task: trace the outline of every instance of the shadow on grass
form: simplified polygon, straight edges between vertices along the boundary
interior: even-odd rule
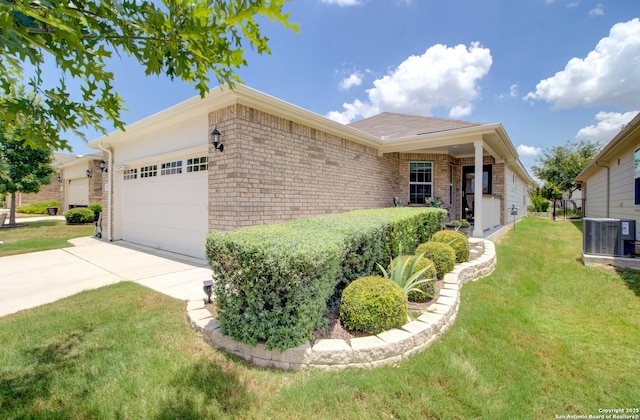
[[[626,269],[616,269],[617,273],[626,284],[636,295],[636,296],[640,297],[640,272],[634,270]]]
[[[88,327],[80,331],[74,331],[50,344],[26,349],[23,353],[23,357],[29,361],[25,369],[5,372],[0,379],[0,406],[3,412],[11,417],[27,418],[53,415],[60,418],[69,418],[74,417],[73,408],[63,404],[56,406],[54,412],[49,408],[43,410],[39,405],[41,401],[50,398],[59,372],[63,371],[72,376],[77,371],[78,359],[86,357],[87,351],[94,352],[98,350],[88,350],[82,348],[85,335],[91,331]],[[85,388],[74,390],[74,398],[81,399],[91,391]]]
[[[176,375],[175,379],[171,384],[175,389],[175,395],[160,408],[157,418],[162,419],[187,418],[197,419],[218,417],[222,415],[234,418],[246,412],[247,408],[253,406],[252,398],[236,375],[225,371],[219,366],[204,357],[197,362],[181,371]],[[203,394],[205,398],[203,402],[202,398]]]

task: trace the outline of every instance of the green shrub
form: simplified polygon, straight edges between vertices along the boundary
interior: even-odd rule
[[[16,208],[16,212],[20,213],[29,214],[47,214],[47,207],[57,207],[59,212],[60,206],[60,202],[55,200],[51,201],[43,201],[29,204],[24,206],[20,206]]]
[[[422,257],[416,261],[412,274],[426,268],[426,270],[417,279],[431,279],[429,281],[422,283],[417,286],[417,291],[415,290],[408,293],[408,300],[414,302],[421,302],[429,299],[435,297],[435,282],[437,278],[437,271],[434,262],[428,258]],[[414,260],[420,256],[405,256],[402,258],[412,259]],[[410,264],[414,261],[410,260]]]
[[[443,227],[446,210],[404,207],[372,210],[363,210],[295,220],[283,223],[248,227],[229,232],[213,232],[207,235],[206,255],[215,277],[214,290],[221,331],[236,340],[253,346],[262,341],[267,348],[285,349],[295,347],[312,338],[315,329],[326,323],[325,312],[338,309],[342,292],[354,279],[376,274],[376,263],[388,262],[391,255],[388,251],[399,244],[412,252],[418,244]]]
[[[442,279],[446,273],[452,271],[455,266],[455,260],[456,256],[455,252],[451,246],[445,243],[429,241],[418,246],[416,250],[416,254],[420,254],[424,253],[425,257],[433,261],[436,269],[438,278]]]
[[[102,211],[102,207],[100,203],[91,203],[93,204],[89,204],[88,208],[94,212],[94,221],[97,221],[99,217],[99,215]]]
[[[533,194],[535,195],[531,195],[531,203],[532,201],[531,211],[538,212],[546,212],[548,211],[550,206],[550,202],[548,200],[537,194]]]
[[[74,208],[69,210],[65,214],[65,218],[67,223],[71,224],[75,224],[90,223],[94,222],[95,215],[93,211],[88,208]]]
[[[455,231],[444,230],[435,233],[432,237],[430,241],[446,243],[450,245],[454,250],[456,256],[455,261],[456,263],[467,262],[469,259],[469,252],[470,248],[468,239],[465,235],[459,232]]]
[[[360,331],[372,334],[377,334],[392,328],[398,328],[408,321],[407,297],[401,288],[392,281],[379,276],[360,277],[345,288],[341,301],[340,310],[340,318],[343,325],[350,330]]]
[[[404,292],[410,301],[423,301],[434,295],[434,284],[437,274],[433,262],[422,255],[412,256],[401,255],[393,259],[386,270],[379,264],[378,265],[385,278],[388,278],[398,285]],[[400,250],[399,254],[403,253]]]

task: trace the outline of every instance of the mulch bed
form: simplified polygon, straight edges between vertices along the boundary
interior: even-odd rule
[[[327,326],[314,332],[314,340],[327,339],[342,339],[348,343],[354,338],[369,336],[370,334],[359,331],[350,331],[344,328],[340,321],[339,314],[336,312],[325,314],[327,321]],[[433,299],[423,302],[409,302],[408,308],[410,312],[423,312],[439,297],[439,293],[443,286],[443,280],[438,280],[435,285],[435,295]],[[209,310],[214,318],[217,318],[217,312],[215,302],[209,304],[205,304],[205,308]]]

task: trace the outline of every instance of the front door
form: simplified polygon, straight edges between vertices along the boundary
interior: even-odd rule
[[[473,222],[474,216],[475,180],[475,167],[472,165],[462,166],[462,214],[470,223]],[[483,164],[483,169],[482,190],[480,194],[492,195],[492,164]]]
[[[475,170],[474,166],[462,166],[462,201],[461,206],[462,210],[461,213],[463,218],[467,219],[469,223],[473,222],[474,189]]]

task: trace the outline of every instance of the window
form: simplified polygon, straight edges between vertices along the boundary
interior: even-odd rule
[[[144,166],[140,168],[140,178],[144,178],[153,177],[157,176],[157,165],[151,165],[147,166]]]
[[[635,205],[640,205],[640,149],[636,149],[634,156],[634,179],[635,201]]]
[[[137,168],[133,168],[135,169],[125,169],[124,172],[124,180],[128,180],[137,179]]]
[[[166,175],[181,174],[182,172],[182,160],[178,160],[180,161],[176,161],[164,163],[161,164],[161,174],[162,176]]]
[[[426,199],[432,196],[432,162],[410,162],[409,173],[409,201],[413,204],[424,204]]]
[[[187,165],[186,163],[187,172],[193,172],[204,171],[208,170],[208,165],[207,161],[208,161],[206,156],[204,156],[197,158],[187,159]]]

